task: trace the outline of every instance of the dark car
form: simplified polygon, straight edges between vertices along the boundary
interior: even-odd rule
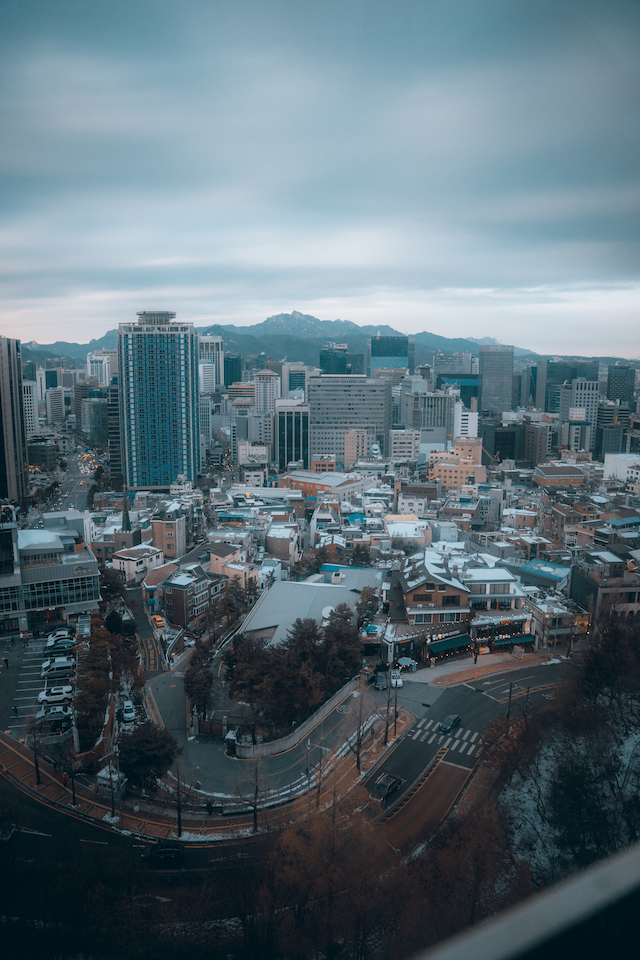
[[[375,793],[382,802],[386,803],[393,794],[399,790],[404,780],[391,774],[381,774],[376,780],[374,786]]]
[[[448,715],[440,724],[440,731],[443,733],[450,733],[454,728],[458,727],[461,723],[461,717],[458,715]]]
[[[156,844],[149,846],[143,851],[142,856],[150,865],[163,864],[179,864],[182,860],[184,856],[184,845],[176,841],[162,840]]]

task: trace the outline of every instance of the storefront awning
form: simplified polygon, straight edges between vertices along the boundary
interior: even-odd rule
[[[497,646],[515,644],[520,644],[534,641],[534,636],[521,634],[519,635],[515,635],[509,638],[497,639],[493,641],[493,646]]]
[[[428,652],[437,654],[448,650],[467,646],[471,643],[471,639],[468,634],[464,634],[429,643],[426,649]]]

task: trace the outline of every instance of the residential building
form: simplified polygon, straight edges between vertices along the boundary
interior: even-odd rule
[[[187,547],[187,521],[180,508],[179,504],[174,503],[161,506],[151,519],[152,537],[152,542],[154,546],[160,549],[167,560],[174,560],[184,555]]]
[[[420,456],[420,443],[421,435],[420,430],[406,429],[392,429],[390,432],[390,449],[389,456],[392,461],[396,461],[418,460]]]
[[[27,491],[28,475],[26,435],[23,401],[21,350],[20,341],[1,336],[0,341],[0,500],[7,500],[17,503],[24,499]]]
[[[111,560],[114,569],[118,571],[125,582],[137,584],[144,580],[150,571],[162,566],[164,562],[162,550],[151,545],[143,544],[126,549],[122,549],[112,554]]]
[[[120,378],[120,404],[122,431],[122,452],[125,480],[130,489],[166,489],[179,473],[195,482],[200,461],[198,385],[198,336],[192,324],[175,321],[175,313],[164,311],[138,312],[138,323],[121,324],[118,329],[118,347]]]
[[[344,437],[344,470],[349,471],[353,468],[354,464],[359,460],[367,457],[371,440],[371,436],[366,429],[353,429],[345,432]]]

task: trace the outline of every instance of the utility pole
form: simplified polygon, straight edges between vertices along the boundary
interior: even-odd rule
[[[513,682],[510,682],[509,693],[509,698],[507,716],[507,720],[511,719],[510,718],[511,704],[512,696]]]
[[[182,833],[181,812],[180,780],[179,767],[179,763],[177,766],[177,809],[178,831],[178,835],[180,838]]]
[[[396,738],[397,730],[397,720],[398,716],[397,705],[397,699],[398,693],[397,695],[398,688],[396,684],[395,690],[394,703],[394,739]]]

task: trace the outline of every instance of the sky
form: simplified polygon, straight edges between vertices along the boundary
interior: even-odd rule
[[[544,353],[640,357],[640,4],[621,0],[481,0],[170,0],[4,0],[0,7],[0,333],[25,340],[89,342],[144,309],[167,309],[194,323],[252,324],[293,309],[325,319],[389,325],[408,334],[424,330],[452,337],[491,337]]]

